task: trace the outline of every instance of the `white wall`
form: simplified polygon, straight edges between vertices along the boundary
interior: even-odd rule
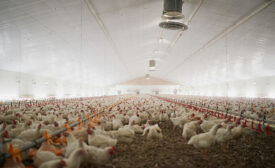
[[[179,85],[117,85],[116,88],[117,92],[119,89],[121,92],[121,94],[136,94],[136,91],[139,91],[141,95],[142,94],[155,94],[155,91],[158,91],[160,95],[161,94],[174,94],[174,90],[176,89],[177,90],[179,89]]]
[[[194,95],[217,96],[221,96],[240,97],[258,97],[275,98],[275,77],[261,77],[263,78],[259,78],[248,80],[241,80],[232,82],[217,84],[188,87],[184,88],[180,93],[181,94]]]
[[[23,98],[27,97],[34,98],[46,98],[50,96],[61,97],[59,98],[66,97],[91,96],[98,96],[111,94],[116,92],[111,89],[112,88],[105,89],[99,86],[93,86],[89,84],[83,84],[77,83],[73,81],[65,81],[57,80],[53,78],[49,78],[27,74],[13,72],[0,70],[0,100]]]

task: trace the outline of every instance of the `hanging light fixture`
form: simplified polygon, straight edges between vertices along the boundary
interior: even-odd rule
[[[149,59],[149,70],[152,71],[156,70],[156,60],[151,59],[150,61]]]
[[[150,80],[150,74],[146,74],[145,76],[146,80]]]
[[[163,10],[162,17],[164,21],[163,21],[158,25],[162,28],[172,30],[181,30],[183,31],[189,29],[187,28],[189,27],[180,20],[184,18],[184,16],[182,13],[182,9],[183,1],[181,0],[164,0],[163,6]]]
[[[163,7],[164,8],[163,11],[162,17],[165,19],[179,19],[184,18],[184,15],[182,15],[182,9],[183,1],[181,0],[164,0]]]

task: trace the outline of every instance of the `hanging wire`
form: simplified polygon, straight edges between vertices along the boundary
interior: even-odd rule
[[[80,40],[80,55],[79,64],[80,62],[79,67],[80,65],[79,70],[80,76],[79,74],[80,79],[79,84],[80,85],[79,88],[79,92],[80,92],[81,92],[81,96],[82,96],[82,89],[83,73],[83,67],[82,63],[83,59],[83,0],[81,0],[81,24],[80,37],[81,35]],[[77,93],[79,94],[80,94],[80,93]]]
[[[23,64],[22,51],[21,32],[19,32],[18,27],[15,28],[17,28],[16,31],[17,33],[18,31],[20,40],[18,43],[18,49],[19,53],[18,54],[20,58],[19,71],[19,79],[15,79],[18,80],[15,82],[18,82],[18,98],[20,98],[22,93],[21,91],[22,87],[21,89],[22,75],[22,68]]]
[[[227,79],[228,77],[228,39],[226,34],[225,39],[225,65],[226,63],[225,67],[225,71],[226,85],[226,106],[228,106],[228,98],[229,100],[228,95],[229,93],[228,92],[229,88],[228,90],[229,86],[229,84]]]
[[[159,48],[158,49],[161,47],[161,43],[163,43],[163,41],[162,42],[158,41],[161,39],[163,40],[163,37],[162,38],[164,30],[162,27],[159,32],[159,37],[158,35],[157,42],[155,48],[155,49]]]

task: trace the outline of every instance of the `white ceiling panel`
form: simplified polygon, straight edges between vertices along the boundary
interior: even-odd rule
[[[163,0],[33,0],[0,0],[0,69],[43,76],[65,80],[69,80],[106,86],[143,76],[148,72],[148,60],[152,58],[156,59],[158,71],[150,72],[152,76],[187,85],[204,85],[223,82],[257,78],[275,75],[275,50],[274,46],[275,36],[275,2],[218,40],[214,40],[222,33],[263,4],[267,0],[205,0],[190,22],[188,30],[183,32],[163,30],[157,26],[161,20]],[[183,6],[184,21],[187,22],[202,0],[186,0]],[[162,41],[158,42],[161,36]]]

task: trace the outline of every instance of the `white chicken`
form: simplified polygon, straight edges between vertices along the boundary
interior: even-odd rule
[[[134,140],[135,134],[134,130],[126,128],[120,128],[119,130],[115,131],[109,131],[108,134],[109,135],[113,138],[117,139],[119,143],[120,142],[130,143]]]
[[[141,119],[141,123],[144,123],[148,120],[148,116],[150,116],[145,112],[141,113],[140,112],[139,116]]]
[[[65,157],[68,158],[72,152],[76,149],[81,147],[83,142],[83,141],[81,138],[80,140],[76,139],[74,135],[68,132],[65,134],[67,137],[67,145],[64,149],[65,152],[63,152]]]
[[[198,120],[200,121],[192,121],[188,123],[185,124],[183,129],[183,133],[182,134],[183,138],[187,140],[191,138],[192,136],[197,135],[198,131],[202,128],[200,128],[200,124],[202,123],[202,120]]]
[[[133,123],[133,122],[138,125],[140,125],[141,121],[140,116],[139,118],[139,114],[135,114],[137,115],[133,115],[131,118],[130,116],[129,123]]]
[[[52,160],[61,159],[62,157],[56,155],[52,152],[48,151],[44,151],[40,150],[42,151],[39,150],[35,155],[36,156],[32,159],[34,160],[34,165],[37,167],[39,167],[42,163],[47,162]]]
[[[61,160],[59,159],[55,159],[57,160],[51,160],[43,163],[38,167],[41,168],[64,168],[66,167],[66,163],[65,161],[61,159]]]
[[[154,112],[151,116],[151,120],[154,124],[155,123],[159,121],[159,115],[158,114],[160,113]]]
[[[205,150],[215,144],[215,136],[217,132],[218,129],[222,127],[220,124],[217,124],[213,127],[212,127],[210,131],[205,133],[199,134],[192,137],[191,138],[188,142],[188,144],[192,145],[196,148],[202,149],[203,155],[205,155]]]
[[[162,111],[159,116],[159,121],[168,121],[169,119],[169,117],[167,113],[163,111]]]
[[[105,148],[103,147],[115,146],[117,142],[117,140],[105,135],[99,134],[97,134],[89,128],[88,127],[87,133],[88,131],[88,144],[91,145],[98,147]]]
[[[27,122],[23,124],[19,125],[15,125],[15,128],[14,128],[9,131],[8,130],[9,138],[15,138],[23,131],[30,128],[30,127],[32,123],[30,120],[29,122]]]
[[[59,159],[53,160],[46,162],[42,163],[39,167],[40,168],[80,168],[81,164],[86,162],[87,154],[87,153],[84,149],[80,148],[78,148],[74,150],[68,159]]]
[[[178,126],[181,128],[183,128],[184,124],[188,122],[189,121],[188,116],[179,116],[181,117],[171,118],[170,119],[173,124],[174,125],[173,130]]]
[[[239,137],[246,136],[248,134],[252,133],[253,131],[253,130],[246,128],[244,128],[244,124],[243,123],[238,125],[236,122],[235,125],[236,126],[238,127],[234,127],[232,130],[232,135],[234,139],[237,138],[241,138]]]
[[[102,128],[106,131],[112,130],[113,128],[113,123],[111,121],[105,120],[106,121],[101,121]]]
[[[163,137],[162,132],[159,126],[157,125],[159,124],[155,124],[155,125],[148,127],[144,129],[143,133],[142,137],[143,136],[147,135],[147,138],[150,139],[162,139]]]
[[[135,124],[135,121],[133,121],[128,125],[126,125],[122,128],[128,129],[132,129],[135,133],[140,134],[144,133],[143,132],[143,130],[141,126]]]
[[[82,139],[83,141],[87,141],[88,140],[88,136],[87,129],[85,128],[79,128],[81,129],[76,128],[75,130],[71,132],[73,135],[73,136],[79,138],[77,139]]]
[[[211,131],[210,130],[213,126],[217,124],[220,124],[225,121],[223,120],[217,119],[219,120],[204,120],[202,124],[201,125],[201,129],[205,132]]]
[[[111,161],[111,157],[114,153],[115,152],[115,148],[113,147],[106,147],[102,149],[103,148],[98,148],[94,146],[89,146],[84,143],[84,147],[86,150],[88,154],[88,164],[103,165],[105,165]]]
[[[112,121],[113,127],[112,125],[113,129],[114,130],[118,130],[118,129],[123,127],[122,121],[119,119],[115,119]]]
[[[221,144],[228,141],[233,138],[231,130],[235,127],[231,125],[228,125],[226,129],[224,128],[222,128],[218,129],[218,130],[216,134],[215,139],[217,143]]]
[[[18,138],[23,140],[26,141],[33,141],[41,137],[42,135],[40,131],[41,127],[41,123],[36,129],[29,129],[22,132],[18,135]]]
[[[64,159],[64,160],[66,164],[65,168],[80,168],[82,164],[85,164],[87,159],[88,154],[85,149],[81,148],[77,148],[79,149],[75,149],[72,153],[68,159]]]

